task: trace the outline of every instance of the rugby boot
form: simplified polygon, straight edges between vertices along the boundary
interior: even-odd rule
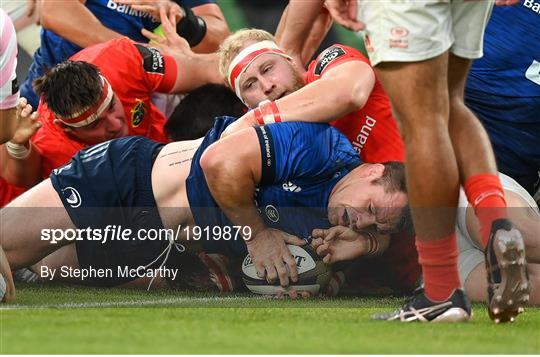
[[[375,320],[388,321],[415,322],[462,322],[470,320],[472,316],[471,305],[467,297],[462,289],[455,289],[452,295],[446,300],[438,302],[432,301],[426,296],[423,289],[420,288],[415,291],[415,295],[400,309],[389,313],[376,314],[371,317]]]
[[[517,315],[524,311],[524,305],[529,301],[530,286],[526,268],[525,247],[524,241],[520,233],[507,218],[493,221],[488,244],[485,253],[485,260],[488,283],[488,312],[490,317],[495,323],[514,322]]]

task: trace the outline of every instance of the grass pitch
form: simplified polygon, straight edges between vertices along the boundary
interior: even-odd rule
[[[475,304],[475,315],[472,322],[460,324],[407,324],[370,321],[371,314],[401,305],[402,299],[346,299],[278,300],[240,295],[213,295],[164,292],[145,292],[136,290],[100,289],[66,286],[18,285],[17,304],[1,306],[0,315],[0,354],[32,353],[47,354],[99,353],[192,354],[207,353],[234,354],[310,353],[405,354],[540,354],[540,308],[530,308],[513,324],[496,325],[490,322],[484,306]]]

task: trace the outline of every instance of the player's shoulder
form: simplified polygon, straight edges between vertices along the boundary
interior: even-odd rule
[[[364,62],[369,64],[369,60],[357,49],[341,44],[335,44],[323,50],[309,66],[309,71],[315,76],[320,76],[328,69],[338,64],[354,60]]]

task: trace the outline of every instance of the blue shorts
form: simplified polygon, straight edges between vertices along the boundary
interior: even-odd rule
[[[539,179],[540,161],[540,99],[536,97],[511,98],[496,96],[485,93],[468,90],[465,96],[466,104],[479,118],[486,130],[493,146],[499,171],[513,178],[531,194],[534,194],[534,188]]]
[[[116,274],[118,267],[135,268],[149,264],[168,246],[168,240],[139,240],[136,235],[139,229],[162,229],[163,225],[159,216],[151,185],[151,172],[154,160],[162,144],[143,137],[126,137],[97,145],[78,152],[67,165],[54,170],[51,174],[51,181],[71,219],[76,227],[82,230],[88,228],[104,232],[105,227],[115,225],[123,231],[130,229],[133,233],[128,240],[108,240],[104,243],[100,240],[86,239],[76,241],[77,255],[81,268],[93,268],[110,269]],[[132,280],[115,276],[109,278],[99,278],[89,283],[102,286],[113,286]],[[153,267],[158,267],[163,260],[159,260]]]

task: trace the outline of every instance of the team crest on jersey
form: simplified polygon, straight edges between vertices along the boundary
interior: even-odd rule
[[[346,53],[344,49],[338,46],[333,46],[322,53],[317,63],[314,71],[315,75],[320,75],[329,64],[341,56],[345,55]]]
[[[144,102],[142,100],[137,98],[136,100],[136,104],[131,110],[131,121],[132,127],[138,127],[141,123],[143,121],[146,110]]]

